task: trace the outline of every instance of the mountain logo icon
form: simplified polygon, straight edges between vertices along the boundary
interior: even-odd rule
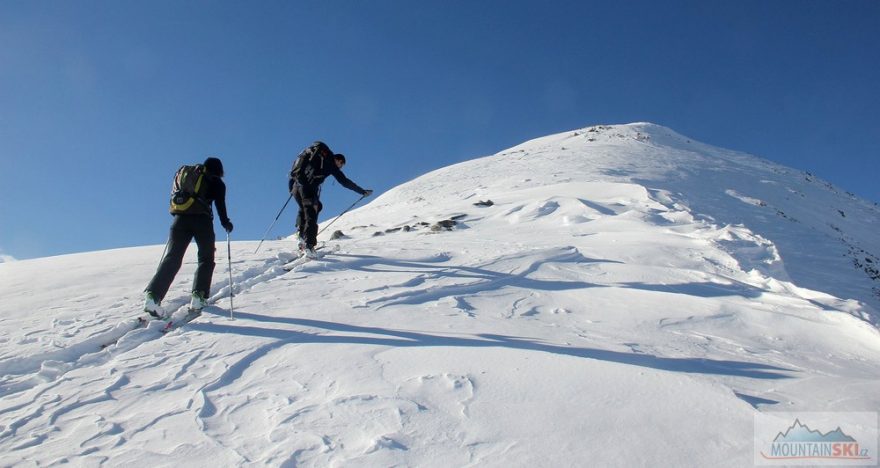
[[[817,430],[812,430],[797,419],[785,432],[780,432],[774,440],[774,443],[783,442],[856,442],[856,440],[842,431],[840,427],[827,433],[823,433]]]

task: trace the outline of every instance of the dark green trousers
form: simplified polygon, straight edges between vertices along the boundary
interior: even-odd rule
[[[191,241],[195,239],[198,250],[198,265],[195,273],[192,292],[201,292],[205,298],[209,297],[210,289],[215,262],[215,236],[212,217],[205,215],[174,215],[165,254],[155,274],[146,289],[154,294],[157,300],[161,301],[167,293],[169,288],[180,268],[186,251]]]

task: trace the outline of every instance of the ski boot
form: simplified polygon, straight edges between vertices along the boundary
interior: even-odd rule
[[[143,310],[153,318],[156,319],[164,319],[166,314],[163,308],[161,307],[160,302],[151,291],[145,291],[145,300]]]

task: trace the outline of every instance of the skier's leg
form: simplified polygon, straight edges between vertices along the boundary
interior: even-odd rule
[[[316,239],[318,230],[318,214],[321,208],[321,204],[318,200],[313,202],[305,206],[306,231],[305,236],[307,249],[314,249],[317,243]]]
[[[298,211],[296,224],[297,230],[298,235],[300,239],[305,239],[305,230],[306,226],[304,208],[302,190],[300,186],[296,186],[294,193],[294,198],[298,206]]]
[[[194,220],[193,230],[198,249],[198,265],[195,273],[193,285],[193,292],[201,293],[203,298],[207,299],[209,297],[213,271],[215,267],[215,234],[213,228],[213,222],[211,218],[206,216],[193,216]]]
[[[317,189],[312,187],[302,187],[302,192],[303,216],[304,226],[302,236],[305,240],[307,249],[313,249],[317,242],[316,240],[318,228],[318,213],[320,209],[320,202],[317,196]]]
[[[151,292],[157,301],[162,301],[181,266],[184,255],[193,235],[181,220],[182,216],[175,216],[175,219],[171,227],[166,251],[165,255],[161,261],[154,276],[145,290]]]

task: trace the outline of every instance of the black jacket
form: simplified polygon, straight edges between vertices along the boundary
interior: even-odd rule
[[[213,218],[213,214],[211,210],[212,201],[217,210],[218,217],[223,225],[227,224],[230,221],[228,217],[225,201],[226,192],[226,188],[225,184],[221,178],[217,176],[208,174],[205,179],[207,183],[207,188],[204,200],[206,202],[209,215]]]
[[[292,191],[295,184],[298,184],[311,191],[316,191],[328,176],[333,176],[342,186],[362,195],[366,194],[365,190],[346,177],[344,173],[336,166],[333,154],[318,158],[301,171],[300,176],[296,179],[293,178],[289,179],[289,191]]]

